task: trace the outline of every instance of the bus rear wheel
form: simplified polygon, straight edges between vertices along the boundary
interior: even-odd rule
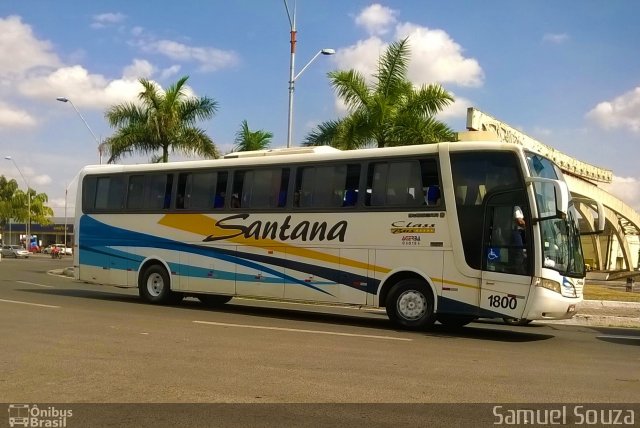
[[[180,293],[174,292],[170,289],[170,281],[169,274],[163,266],[155,264],[145,268],[139,283],[139,293],[141,298],[150,303],[157,304],[178,304],[184,296]]]
[[[231,300],[232,296],[219,295],[207,294],[201,294],[197,296],[197,297],[204,306],[209,307],[217,307],[223,305]]]
[[[434,309],[434,299],[430,289],[425,282],[418,279],[404,279],[394,285],[389,294],[386,303],[386,311],[389,318],[393,323],[402,328],[414,330],[422,329],[430,326],[435,322]]]

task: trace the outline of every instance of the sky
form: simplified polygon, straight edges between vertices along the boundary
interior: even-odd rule
[[[358,0],[288,0],[289,17],[283,0],[211,0],[153,1],[0,0],[0,174],[47,194],[56,216],[63,216],[66,198],[68,215],[72,216],[77,173],[85,165],[99,163],[98,142],[114,133],[103,115],[108,107],[137,99],[140,78],[150,79],[165,88],[187,75],[190,94],[215,99],[219,109],[212,119],[199,123],[223,153],[229,152],[243,120],[247,120],[250,129],[273,132],[272,148],[286,147],[290,64],[290,20],[295,12],[297,35],[296,74],[323,48],[335,49],[335,55],[317,57],[295,81],[292,146],[296,146],[319,124],[346,114],[326,75],[333,70],[357,69],[370,79],[380,55],[390,43],[408,37],[411,50],[408,77],[416,85],[437,83],[453,94],[456,101],[437,117],[456,131],[465,130],[467,108],[472,106],[573,157],[613,171],[614,182],[605,188],[640,212],[640,57],[638,53],[640,4],[637,0],[598,1],[506,0],[392,0],[375,2]],[[124,158],[121,163],[147,162],[151,157]],[[169,159],[182,160],[186,157],[173,154]],[[72,104],[55,100],[65,96]]]

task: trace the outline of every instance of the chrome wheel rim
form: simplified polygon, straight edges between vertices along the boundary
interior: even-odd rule
[[[399,315],[408,320],[416,320],[421,318],[426,314],[427,308],[427,299],[423,294],[415,290],[409,290],[402,293],[397,300],[397,311]]]
[[[162,292],[164,288],[164,282],[161,275],[157,273],[152,273],[147,280],[147,290],[150,296],[155,297],[159,297]]]

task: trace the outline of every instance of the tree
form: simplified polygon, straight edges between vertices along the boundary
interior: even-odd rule
[[[4,176],[0,176],[0,226],[3,231],[10,218],[25,224],[30,220],[31,223],[46,224],[50,224],[50,217],[54,214],[52,209],[45,204],[48,202],[48,196],[43,193],[37,193],[34,189],[29,188],[27,193],[19,189],[16,180],[7,180]],[[30,197],[30,205],[28,202],[28,197]],[[31,210],[30,216],[28,206]]]
[[[273,133],[261,130],[251,131],[248,126],[247,120],[243,120],[240,130],[236,134],[235,141],[234,139],[235,145],[232,151],[250,151],[267,149],[270,144],[273,137]]]
[[[54,215],[53,209],[45,205],[48,203],[48,195],[44,193],[38,193],[33,189],[29,189],[29,191],[31,198],[30,204],[31,208],[31,223],[37,223],[43,225],[50,224],[51,222],[50,218]]]
[[[451,140],[454,134],[446,125],[432,117],[453,101],[453,97],[438,84],[423,85],[417,88],[406,78],[409,55],[408,38],[404,40],[392,43],[378,60],[378,72],[374,75],[375,81],[372,85],[368,86],[363,75],[355,70],[329,72],[328,76],[339,97],[344,101],[349,111],[345,118],[322,123],[305,138],[304,146],[329,145],[343,149],[352,149],[373,146],[381,147],[429,143]]]
[[[10,219],[15,217],[14,213],[15,209],[14,207],[17,203],[14,195],[18,189],[18,185],[16,180],[7,180],[4,175],[0,177],[0,225],[3,229]]]
[[[168,162],[169,150],[212,158],[218,158],[218,152],[211,138],[207,136],[203,130],[195,126],[197,120],[211,119],[217,110],[217,102],[207,97],[189,97],[185,91],[185,86],[188,76],[184,76],[165,91],[155,83],[143,78],[139,80],[143,89],[138,96],[140,103],[125,103],[111,107],[105,115],[111,126],[118,130],[104,142],[110,155],[108,162],[112,163],[127,155],[134,153],[151,154],[157,162]]]

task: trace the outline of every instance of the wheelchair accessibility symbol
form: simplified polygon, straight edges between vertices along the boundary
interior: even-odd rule
[[[494,261],[498,259],[500,257],[496,249],[494,248],[489,248],[488,251],[487,257],[489,261]]]

